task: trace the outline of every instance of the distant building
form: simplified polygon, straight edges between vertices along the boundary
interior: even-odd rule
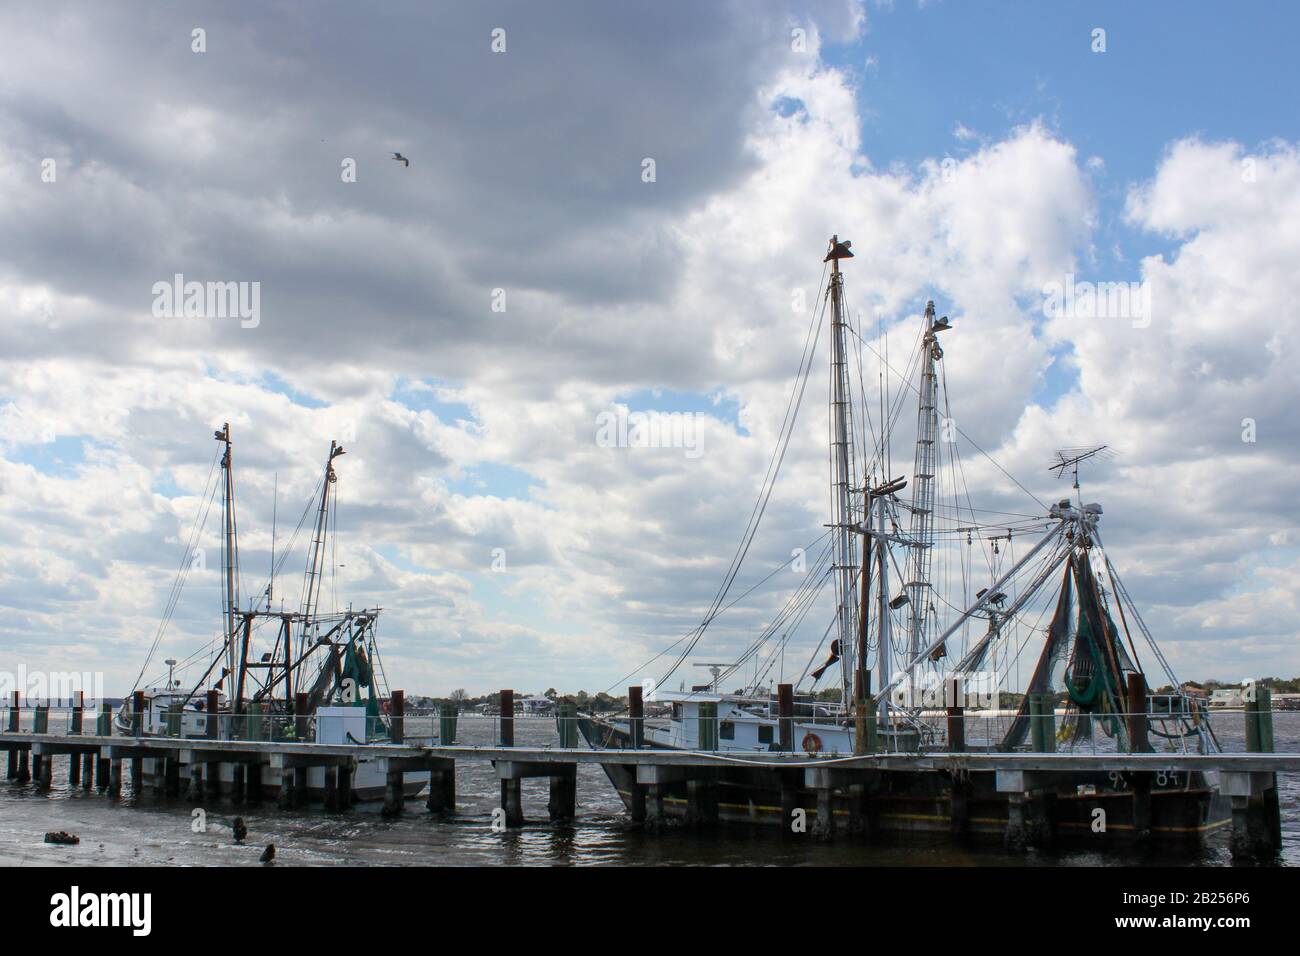
[[[1244,704],[1241,687],[1231,687],[1229,688],[1219,688],[1214,690],[1209,699],[1209,708],[1214,709],[1227,709],[1242,708]]]

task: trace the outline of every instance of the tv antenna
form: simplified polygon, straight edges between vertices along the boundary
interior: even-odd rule
[[[1078,475],[1080,463],[1094,459],[1098,461],[1112,461],[1115,457],[1115,453],[1106,445],[1063,448],[1055,452],[1055,460],[1048,471],[1056,471],[1058,479],[1062,478],[1068,469],[1073,475],[1073,489],[1078,491],[1080,487]]]

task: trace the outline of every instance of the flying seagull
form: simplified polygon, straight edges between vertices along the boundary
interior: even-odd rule
[[[401,155],[401,152],[394,152],[392,158],[396,161],[402,163],[405,167],[409,167],[410,163],[409,159]]]

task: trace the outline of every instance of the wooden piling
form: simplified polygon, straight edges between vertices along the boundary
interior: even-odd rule
[[[816,789],[816,818],[813,823],[812,834],[817,840],[828,841],[834,837],[835,828],[833,790],[830,786],[823,786]]]
[[[242,762],[236,762],[232,767],[231,801],[237,805],[244,803],[247,783],[247,766]]]
[[[245,802],[250,805],[256,806],[262,803],[262,776],[263,764],[258,761],[247,764],[246,769]]]
[[[956,705],[947,707],[947,731],[949,751],[955,753],[964,752],[966,748],[964,733],[964,707]]]
[[[120,798],[122,787],[122,761],[120,757],[109,760],[110,767],[108,794],[113,798]]]
[[[571,822],[576,817],[576,782],[577,764],[569,764],[555,768],[558,772],[550,776],[550,796],[548,804],[548,813],[551,823]]]
[[[400,815],[404,808],[404,773],[400,770],[389,769],[386,773],[386,784],[385,799],[381,813],[386,817],[394,817]]]
[[[718,808],[717,789],[713,780],[697,779],[687,780],[687,821],[692,826],[712,826],[718,823]]]
[[[454,702],[445,702],[439,705],[439,743],[443,746],[454,746],[456,740],[458,708]]]
[[[1129,751],[1135,753],[1151,752],[1148,738],[1147,697],[1147,688],[1144,675],[1140,673],[1129,673],[1127,680],[1127,699],[1129,743]]]
[[[139,757],[135,757],[130,759],[130,779],[133,796],[139,796],[143,791],[143,758]]]
[[[206,794],[211,800],[219,799],[221,791],[220,770],[221,762],[216,760],[211,760],[206,763],[204,776],[205,778],[205,788]]]
[[[338,768],[334,766],[325,766],[324,771],[324,808],[328,811],[336,811],[339,805],[338,792]]]
[[[390,697],[389,707],[390,725],[390,741],[395,744],[404,743],[404,690],[392,690]]]
[[[25,783],[30,781],[31,777],[31,772],[29,764],[29,751],[24,749],[18,753],[18,764],[15,779],[20,783]]]
[[[628,687],[629,707],[629,722],[633,749],[641,749],[644,745],[644,714],[643,691],[641,685],[633,685]]]
[[[557,712],[557,726],[560,748],[576,748],[578,736],[577,715],[577,704],[565,702],[558,705]]]
[[[81,775],[81,784],[84,790],[89,791],[94,786],[94,770],[95,754],[88,752],[80,756],[83,764]]]
[[[113,731],[112,720],[112,709],[109,703],[103,702],[96,720],[96,735],[103,737],[111,736]]]
[[[208,690],[206,694],[205,709],[205,725],[206,737],[210,739],[217,739],[222,736],[221,732],[219,706],[219,692],[215,690]]]
[[[74,735],[80,735],[83,733],[84,695],[84,691],[77,691],[74,704],[72,709],[69,734]]]
[[[7,730],[11,733],[19,732],[19,691],[13,691],[8,716]],[[12,780],[18,777],[19,752],[14,749],[8,749],[7,778]]]
[[[142,736],[144,732],[144,721],[145,705],[144,692],[138,690],[133,693],[132,716],[132,728],[134,736]]]
[[[778,684],[778,717],[780,750],[784,752],[794,752],[794,737],[793,716],[794,712],[793,693],[793,684]]]
[[[180,761],[178,756],[174,754],[166,759],[164,767],[164,795],[169,798],[180,798]]]
[[[442,768],[430,770],[429,793],[426,802],[426,807],[429,811],[437,813],[454,813],[456,805],[456,791],[454,763],[450,762]]]
[[[289,766],[283,766],[281,770],[281,780],[277,802],[280,809],[292,809],[294,805],[294,769]]]
[[[202,802],[203,794],[202,763],[192,757],[189,766],[189,781],[185,799],[193,803]]]
[[[294,768],[292,778],[292,788],[291,805],[296,808],[300,808],[306,806],[308,802],[308,768],[304,766]]]
[[[352,805],[352,793],[353,787],[352,783],[354,775],[351,763],[338,767],[338,804],[340,810],[345,810]]]
[[[40,771],[36,775],[39,790],[47,791],[52,787],[53,765],[53,754],[47,754],[42,757]]]
[[[524,823],[522,807],[521,779],[517,778],[501,779],[501,797],[506,826],[512,828],[522,827]]]
[[[308,742],[309,726],[309,694],[302,692],[297,692],[294,699],[294,734],[297,741],[302,742]]]
[[[629,813],[631,821],[636,824],[645,824],[647,813],[646,790],[644,785],[633,781],[631,784]]]
[[[499,693],[499,746],[504,747],[514,747],[514,693],[512,689],[502,689]]]
[[[80,754],[74,753],[69,754],[68,783],[70,788],[77,788],[80,784],[82,759]]]
[[[104,754],[102,749],[95,762],[95,786],[97,790],[102,793],[108,791],[110,784],[110,761]]]

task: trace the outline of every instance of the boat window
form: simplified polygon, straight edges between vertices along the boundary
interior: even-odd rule
[[[735,724],[731,721],[721,721],[719,735],[721,739],[730,740],[735,740]]]
[[[672,705],[672,718],[674,721],[678,721],[682,720],[682,705],[678,702],[674,702]]]
[[[759,743],[768,744],[772,743],[774,739],[773,728],[771,725],[758,725],[758,739]]]

